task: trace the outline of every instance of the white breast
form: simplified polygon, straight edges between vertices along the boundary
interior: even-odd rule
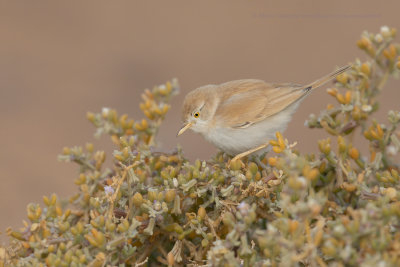
[[[300,103],[298,102],[273,116],[269,117],[262,121],[245,128],[231,128],[219,127],[217,126],[207,132],[208,133],[203,134],[204,138],[213,144],[221,150],[231,155],[235,155],[259,146],[268,142],[272,139],[275,139],[275,133],[278,131],[283,132],[286,128],[291,118],[293,113]]]

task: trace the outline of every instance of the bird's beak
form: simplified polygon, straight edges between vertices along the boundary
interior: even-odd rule
[[[177,134],[177,136],[179,136],[183,133],[193,125],[190,121],[189,123],[188,123],[181,128]]]

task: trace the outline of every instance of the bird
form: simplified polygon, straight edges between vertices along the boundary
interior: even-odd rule
[[[346,65],[329,74],[306,85],[291,83],[270,83],[256,79],[243,79],[226,82],[218,85],[212,84],[199,87],[188,93],[184,98],[182,110],[183,127],[178,131],[177,137],[189,129],[200,134],[214,146],[237,159],[256,152],[258,153],[268,146],[269,140],[273,139],[276,132],[283,132],[287,126],[302,100],[315,89],[325,84],[348,70],[352,66]]]

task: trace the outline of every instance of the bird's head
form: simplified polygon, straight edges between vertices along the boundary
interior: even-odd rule
[[[189,128],[196,132],[201,133],[205,133],[209,130],[210,124],[214,115],[217,103],[216,102],[216,98],[215,85],[208,85],[196,89],[191,92],[185,97],[183,105],[182,114],[183,127],[179,130],[178,135],[179,136]]]

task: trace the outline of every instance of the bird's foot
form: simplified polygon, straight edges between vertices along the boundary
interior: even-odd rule
[[[233,162],[244,157],[249,155],[262,149],[264,149],[268,147],[269,145],[269,143],[264,143],[266,144],[263,144],[257,147],[241,153],[235,156],[231,161]]]

